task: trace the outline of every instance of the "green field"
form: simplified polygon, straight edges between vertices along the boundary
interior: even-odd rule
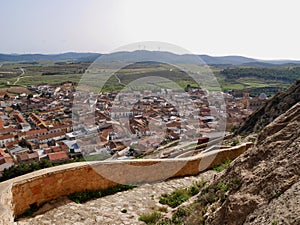
[[[4,63],[0,69],[0,88],[8,88],[12,86],[19,86],[26,87],[29,85],[52,84],[59,84],[68,81],[79,83],[84,87],[88,87],[92,90],[103,91],[121,91],[125,86],[129,86],[135,90],[142,90],[146,89],[153,90],[158,90],[162,88],[179,89],[183,89],[189,85],[193,87],[200,87],[210,90],[220,90],[220,86],[225,92],[230,90],[237,91],[245,90],[256,96],[259,92],[264,91],[271,95],[276,93],[276,91],[284,89],[291,85],[295,80],[300,79],[300,67],[283,67],[261,68],[251,67],[247,68],[243,67],[235,67],[227,68],[192,65],[180,65],[176,66],[159,63],[154,63],[148,62],[131,64],[115,72],[114,68],[118,68],[118,62],[106,63],[102,63],[102,67],[89,67],[90,63],[71,63],[64,61],[57,62],[51,61],[40,61],[32,64],[28,63]],[[150,79],[149,77],[157,77],[157,79]],[[196,83],[193,78],[198,79]],[[21,73],[23,68],[24,74]]]

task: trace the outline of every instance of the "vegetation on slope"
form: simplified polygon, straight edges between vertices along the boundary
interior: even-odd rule
[[[120,192],[132,189],[136,186],[130,185],[118,185],[116,186],[110,187],[106,189],[92,190],[87,190],[80,192],[76,192],[69,195],[68,196],[69,199],[79,204],[86,202],[90,200],[95,199]]]
[[[173,191],[171,194],[164,194],[160,197],[159,202],[159,203],[167,205],[173,208],[175,208],[183,203],[193,196],[199,193],[199,190],[204,186],[206,182],[204,181],[200,181],[195,183],[190,187],[188,188],[184,188]]]

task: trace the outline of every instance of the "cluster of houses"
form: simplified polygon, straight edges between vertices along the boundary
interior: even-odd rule
[[[224,97],[226,104],[226,111],[227,117],[226,121],[227,126],[227,130],[231,130],[237,127],[251,114],[257,109],[263,105],[268,99],[267,95],[263,93],[262,93],[258,96],[254,97],[250,97],[249,93],[245,92],[243,92],[243,96],[241,97],[235,97],[234,94],[224,93]]]
[[[213,132],[219,132],[226,121],[226,108],[225,104],[221,104],[223,97],[223,93],[209,92],[205,90],[191,89],[188,94],[184,91],[177,91],[169,89],[162,89],[158,91],[143,90],[145,91],[132,91],[117,93],[102,93],[98,95],[83,92],[77,93],[80,97],[74,99],[74,108],[75,120],[73,126],[78,131],[77,138],[81,135],[82,139],[79,138],[81,149],[84,155],[94,155],[98,153],[112,154],[114,158],[129,158],[136,157],[142,154],[148,154],[152,152],[160,146],[164,145],[176,140],[181,140],[187,142],[194,141],[203,135]],[[210,93],[210,100],[207,98]],[[211,104],[211,100],[216,101]],[[85,133],[84,137],[81,132]],[[84,103],[81,99],[85,99]]]
[[[45,159],[54,162],[63,162],[77,156],[84,156],[93,160],[112,158],[132,158],[146,153],[150,153],[159,147],[175,140],[191,141],[212,132],[218,132],[227,121],[227,127],[237,125],[248,115],[252,112],[246,95],[242,98],[238,99],[227,93],[209,92],[205,90],[190,89],[189,93],[165,89],[158,91],[133,91],[126,93],[109,92],[96,94],[77,91],[71,81],[58,86],[50,85],[31,86],[27,88],[34,94],[24,95],[6,94],[5,99],[0,97],[0,174],[4,169],[21,162],[31,162]],[[225,99],[226,104],[221,103]]]
[[[0,174],[4,169],[21,162],[30,162],[39,161],[44,159],[53,162],[61,162],[68,161],[72,154],[74,140],[67,140],[67,134],[71,132],[72,128],[71,112],[72,102],[72,96],[74,91],[74,87],[72,83],[66,83],[58,87],[50,85],[44,85],[36,87],[28,87],[34,94],[24,95],[6,94],[5,99],[1,98],[0,113]]]

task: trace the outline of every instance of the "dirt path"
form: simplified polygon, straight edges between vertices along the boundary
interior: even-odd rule
[[[22,68],[20,68],[21,72],[22,72],[17,78],[17,80],[12,84],[15,85],[16,85],[25,73],[24,69]]]

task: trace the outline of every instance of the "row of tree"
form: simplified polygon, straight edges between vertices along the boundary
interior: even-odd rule
[[[38,162],[34,162],[28,163],[22,162],[16,165],[14,165],[8,168],[4,169],[3,174],[2,172],[2,177],[0,177],[0,182],[29,173],[39,170],[47,168],[64,164],[69,163],[77,162],[81,161],[85,161],[85,159],[83,158],[75,158],[77,159],[73,159],[66,162],[60,163],[53,163],[49,160],[42,160]]]
[[[300,67],[290,67],[268,68],[259,68],[255,67],[251,68],[244,68],[238,67],[240,68],[230,68],[222,70],[220,73],[225,76],[229,79],[236,79],[246,77],[254,77],[269,80],[280,80],[286,82],[291,83],[299,79],[300,79]]]

